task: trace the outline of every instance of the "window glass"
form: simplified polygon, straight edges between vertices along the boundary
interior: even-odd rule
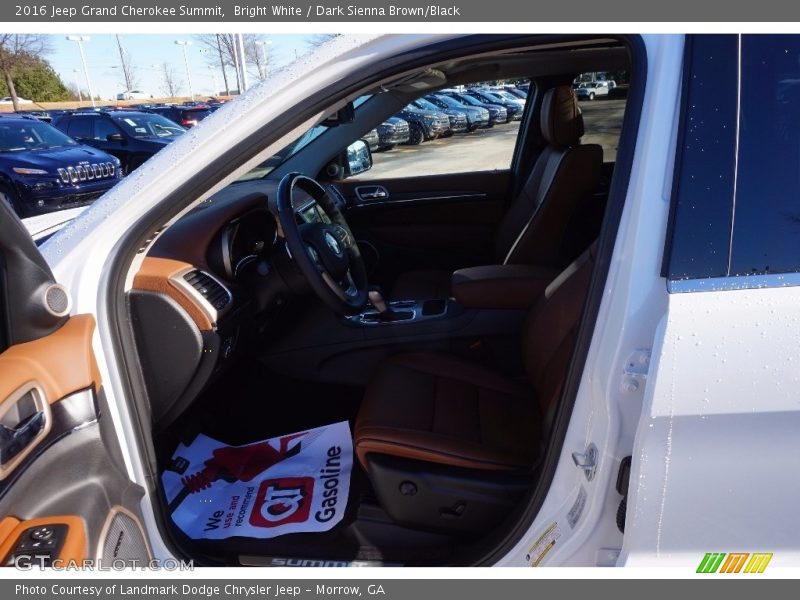
[[[684,81],[682,131],[679,137],[673,207],[673,237],[667,272],[671,279],[714,277],[726,275],[730,240],[731,208],[734,186],[734,171],[736,140],[737,52],[737,37],[732,35],[704,35],[692,37],[686,55],[691,59]]]
[[[120,132],[114,125],[114,124],[104,119],[98,119],[95,124],[94,133],[94,139],[101,140],[106,140],[108,135],[113,134],[119,134]]]
[[[91,139],[93,136],[93,129],[92,122],[97,119],[94,117],[75,117],[71,119],[68,128],[68,133],[70,137],[75,138]]]
[[[800,120],[800,35],[747,35],[741,39],[741,99],[739,153],[730,275],[740,275],[800,271]]]
[[[421,97],[376,127],[379,139],[377,150],[373,151],[373,168],[357,176],[360,180],[385,179],[481,171],[507,170],[511,166],[526,99],[501,92],[499,82],[489,82],[471,86],[443,90]]]

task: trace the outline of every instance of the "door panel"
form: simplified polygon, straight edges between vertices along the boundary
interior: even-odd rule
[[[341,182],[340,188],[348,203],[347,219],[358,240],[364,243],[362,249],[368,262],[371,258],[370,245],[377,250],[379,260],[373,272],[373,280],[390,280],[400,272],[418,269],[444,269],[449,270],[491,262],[495,232],[507,206],[511,176],[508,170],[395,179],[360,181],[356,178]],[[387,193],[372,194],[379,186]]]
[[[119,526],[108,525],[121,510],[138,523],[144,490],[128,478],[114,424],[110,419],[92,343],[96,324],[93,315],[68,316],[70,304],[68,291],[55,283],[52,273],[22,224],[7,204],[0,202],[0,564],[47,565],[56,561],[80,561],[102,555],[143,564],[151,555],[143,536],[129,533],[136,528],[126,524],[124,536]]]

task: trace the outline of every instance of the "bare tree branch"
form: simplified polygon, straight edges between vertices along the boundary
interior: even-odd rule
[[[164,62],[162,66],[162,83],[161,88],[163,93],[170,98],[174,98],[178,96],[181,88],[181,84],[177,77],[175,70],[168,62]]]

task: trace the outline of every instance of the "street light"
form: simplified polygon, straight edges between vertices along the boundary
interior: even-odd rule
[[[267,46],[272,45],[272,40],[258,40],[253,43],[262,48],[264,61],[264,78],[266,79],[269,75],[269,65],[267,51]]]
[[[66,37],[67,41],[72,41],[78,44],[80,54],[87,85],[93,108],[96,107],[94,95],[90,79],[83,48],[83,42],[90,42],[90,36],[77,36],[71,35]]]
[[[76,88],[78,96],[79,96],[79,105],[81,105],[83,100],[81,91],[80,86],[79,76],[80,70],[74,67],[73,71],[75,75]]]
[[[190,71],[187,52],[187,46],[191,45],[192,41],[180,40],[175,40],[174,44],[181,46],[183,50],[186,71],[191,100],[194,101],[195,97],[193,91]]]

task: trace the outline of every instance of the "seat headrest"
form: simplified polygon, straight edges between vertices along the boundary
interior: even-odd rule
[[[576,146],[584,133],[584,123],[574,90],[569,86],[560,86],[547,90],[544,97],[541,110],[541,131],[548,144],[563,147]]]

